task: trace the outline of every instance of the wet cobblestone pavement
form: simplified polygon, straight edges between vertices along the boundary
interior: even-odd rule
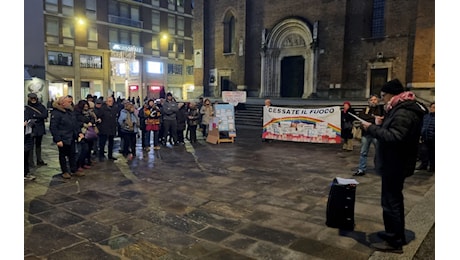
[[[369,244],[378,240],[376,232],[383,229],[380,202],[380,178],[373,171],[373,160],[369,159],[370,171],[364,176],[355,178],[360,182],[356,189],[355,230],[347,232],[325,226],[326,206],[331,182],[335,177],[352,178],[352,169],[356,167],[359,159],[359,144],[356,140],[353,152],[343,152],[339,144],[318,144],[275,141],[269,143],[261,142],[260,129],[246,127],[237,130],[237,136],[234,143],[210,144],[201,139],[193,145],[187,142],[184,146],[167,146],[155,151],[143,152],[138,141],[137,157],[129,161],[117,153],[118,161],[97,162],[91,169],[85,170],[86,176],[65,180],[60,177],[57,150],[48,133],[43,142],[43,156],[48,165],[32,169],[37,180],[24,182],[24,259],[257,259],[411,259],[434,223],[434,192],[435,174],[419,171],[406,180],[405,199],[408,244],[401,255],[377,252],[369,248]],[[119,139],[114,150],[118,151]]]

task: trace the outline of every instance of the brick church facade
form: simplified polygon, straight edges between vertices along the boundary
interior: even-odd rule
[[[313,98],[329,99],[340,98],[364,98],[373,93],[378,93],[383,83],[393,78],[398,78],[418,95],[427,99],[433,99],[435,82],[435,44],[434,0],[409,0],[405,1],[389,0],[333,0],[293,1],[216,0],[212,1],[196,0],[193,3],[194,67],[195,85],[203,87],[205,96],[220,97],[222,91],[245,90],[248,97],[279,97],[308,99]]]

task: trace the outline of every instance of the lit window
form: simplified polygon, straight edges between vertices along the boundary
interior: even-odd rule
[[[161,62],[148,61],[147,64],[147,71],[148,73],[159,74],[163,74],[163,63]]]

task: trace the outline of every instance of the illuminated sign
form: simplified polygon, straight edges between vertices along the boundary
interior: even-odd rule
[[[138,85],[130,85],[129,88],[131,91],[134,91],[138,90]]]

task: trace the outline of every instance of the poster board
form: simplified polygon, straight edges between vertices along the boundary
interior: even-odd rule
[[[236,137],[236,132],[234,110],[234,106],[231,104],[215,104],[214,107],[215,115],[212,119],[212,121],[209,125],[209,129],[208,136],[206,141],[214,144],[224,142],[234,142],[234,138]]]

